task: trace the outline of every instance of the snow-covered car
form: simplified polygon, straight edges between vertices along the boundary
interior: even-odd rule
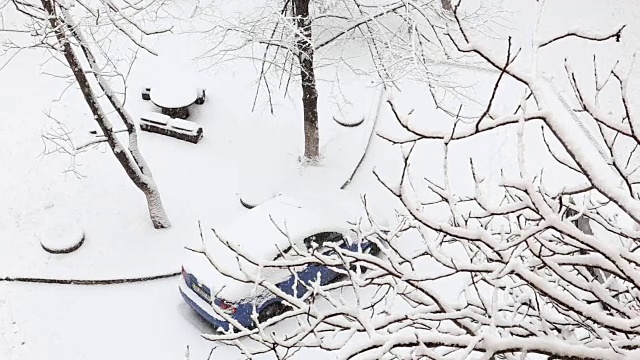
[[[250,210],[243,216],[229,225],[213,231],[209,237],[203,237],[202,246],[194,249],[187,247],[186,256],[182,269],[182,278],[179,285],[180,293],[188,305],[217,329],[229,330],[239,327],[232,325],[234,321],[246,328],[255,328],[254,316],[260,323],[287,310],[286,302],[264,286],[256,283],[255,279],[264,280],[286,294],[300,299],[306,296],[312,283],[323,285],[336,281],[345,273],[343,265],[331,267],[318,262],[308,262],[302,261],[303,265],[275,267],[263,267],[264,262],[298,259],[324,253],[330,259],[338,247],[349,250],[377,255],[380,249],[370,240],[359,240],[353,228],[365,215],[363,205],[359,198],[343,191],[328,193],[321,193],[292,196],[280,195]],[[236,274],[230,277],[225,275]]]

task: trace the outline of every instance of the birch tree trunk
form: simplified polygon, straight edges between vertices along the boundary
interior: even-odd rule
[[[318,98],[314,68],[314,51],[312,41],[312,36],[311,21],[309,17],[309,0],[293,0],[293,5],[292,9],[298,31],[296,34],[296,43],[297,55],[300,66],[304,120],[304,128],[305,142],[304,155],[307,160],[313,161],[317,161],[319,157],[319,136],[317,104]]]
[[[150,216],[154,228],[169,228],[171,224],[162,203],[161,197],[149,168],[141,154],[138,147],[136,130],[131,117],[124,108],[102,76],[96,63],[95,58],[91,52],[82,34],[67,11],[61,8],[61,15],[57,14],[54,0],[40,0],[66,60],[96,121],[104,134],[113,153],[131,180],[145,195]],[[129,145],[127,150],[115,135],[112,124],[108,119],[93,90],[80,61],[71,44],[71,39],[65,31],[65,26],[69,28],[73,37],[78,41],[99,85],[114,108],[125,124],[129,135]]]

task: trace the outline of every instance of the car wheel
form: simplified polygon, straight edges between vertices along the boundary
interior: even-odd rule
[[[280,315],[292,309],[291,306],[286,305],[279,301],[277,301],[270,304],[260,311],[258,315],[258,322],[262,323],[273,317]]]

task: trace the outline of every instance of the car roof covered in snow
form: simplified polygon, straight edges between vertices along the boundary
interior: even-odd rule
[[[230,224],[216,231],[221,238],[238,245],[250,255],[258,259],[270,259],[278,253],[278,249],[283,250],[292,242],[301,247],[303,238],[322,232],[346,232],[354,226],[364,214],[362,204],[358,196],[342,191],[314,191],[314,193],[300,193],[277,196],[249,210],[246,214]]]

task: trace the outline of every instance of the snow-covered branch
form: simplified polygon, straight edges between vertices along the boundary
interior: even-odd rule
[[[227,276],[248,284],[255,284],[285,300],[292,309],[252,329],[206,337],[241,347],[248,357],[256,353],[312,347],[338,351],[344,359],[417,358],[451,359],[472,358],[524,359],[534,355],[550,359],[623,359],[636,357],[640,342],[640,225],[639,130],[629,84],[632,79],[625,75],[617,61],[612,68],[588,57],[588,66],[573,66],[576,59],[560,59],[560,76],[550,77],[542,65],[558,58],[550,56],[552,43],[562,41],[617,46],[613,40],[624,39],[624,25],[605,33],[570,28],[549,40],[537,41],[538,32],[535,24],[530,38],[489,39],[470,23],[465,2],[453,2],[452,18],[441,38],[463,55],[496,70],[475,103],[445,103],[431,93],[438,117],[446,117],[449,126],[431,126],[430,119],[417,119],[419,103],[406,105],[389,96],[383,110],[398,125],[393,135],[381,131],[378,135],[399,150],[395,180],[377,169],[374,174],[380,185],[378,189],[398,204],[395,229],[377,225],[380,220],[368,213],[371,230],[361,235],[375,240],[382,250],[380,258],[336,248],[336,255],[324,256],[296,249],[296,257],[260,262],[227,243],[242,265],[234,272],[210,262]],[[306,284],[311,296],[300,298],[285,294],[258,274],[265,269],[288,269],[317,263],[342,270],[345,279],[325,286]],[[515,138],[497,168],[491,168],[474,153],[467,162],[456,162],[455,147],[476,140],[483,145],[506,134]],[[442,167],[431,166],[425,171],[425,149],[437,142]],[[292,333],[277,335],[264,329],[278,321],[293,322]],[[422,36],[408,37],[403,49],[421,61],[420,48],[415,46]],[[245,335],[262,346],[255,352],[235,341]],[[371,20],[347,31],[370,31],[383,23]],[[387,44],[395,61],[405,57],[393,52],[399,44],[378,38],[376,44]],[[444,295],[446,287],[463,284],[455,299]],[[464,192],[459,189],[461,174],[468,174]],[[354,271],[354,264],[369,271]],[[411,1],[402,11],[415,8]]]

